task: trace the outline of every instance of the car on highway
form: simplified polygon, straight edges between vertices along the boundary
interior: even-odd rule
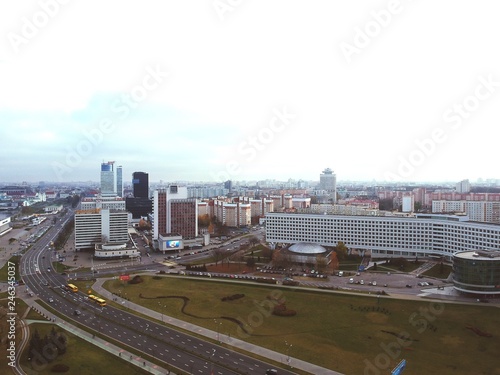
[[[54,301],[55,300],[51,297],[49,297],[48,301],[49,303],[53,303]]]

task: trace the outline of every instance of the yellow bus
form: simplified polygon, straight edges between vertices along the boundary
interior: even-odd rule
[[[78,287],[73,284],[67,284],[68,289],[69,289],[73,292],[78,292]]]
[[[87,297],[89,297],[89,299],[95,302],[102,307],[106,306],[106,301],[103,299],[94,295],[91,294]]]

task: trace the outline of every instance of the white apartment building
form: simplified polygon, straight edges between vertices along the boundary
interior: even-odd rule
[[[432,213],[442,213],[463,212],[468,216],[470,221],[496,223],[500,223],[500,202],[490,201],[470,201],[462,200],[456,201],[436,200],[432,202]]]
[[[90,248],[95,248],[95,245],[103,243],[110,244],[124,244],[128,242],[129,238],[128,233],[129,221],[128,212],[120,210],[97,209],[93,210],[80,210],[75,213],[75,249]]]
[[[99,196],[96,198],[85,198],[81,200],[81,209],[84,210],[100,209],[121,210],[126,210],[126,202],[123,198],[119,197],[113,197]]]
[[[362,250],[371,250],[372,257],[402,257],[441,256],[451,259],[453,253],[459,251],[482,250],[500,250],[500,225],[472,222],[465,216],[422,214],[418,214],[413,217],[348,216],[340,215],[270,213],[266,215],[266,242],[291,244],[301,242],[314,243],[325,246],[335,246],[340,241],[345,243],[347,247]]]

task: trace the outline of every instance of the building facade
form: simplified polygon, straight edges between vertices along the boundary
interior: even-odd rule
[[[96,244],[122,244],[127,243],[129,239],[128,232],[129,224],[127,211],[120,210],[97,209],[91,210],[80,210],[75,213],[74,222],[75,220],[75,249],[78,250],[85,248],[90,248],[94,249]]]
[[[115,167],[115,161],[109,161],[101,164],[101,170],[100,183],[101,195],[106,196],[110,196],[117,195],[117,179]]]
[[[325,168],[320,175],[320,180],[319,189],[326,191],[327,195],[332,199],[332,203],[336,203],[336,194],[337,190],[336,185],[336,174],[329,168]]]
[[[453,255],[453,278],[454,288],[460,292],[485,295],[500,295],[500,251],[480,251],[466,251],[458,252]]]
[[[450,260],[455,252],[475,250],[500,250],[500,225],[472,222],[465,216],[422,214],[418,214],[412,217],[349,216],[339,215],[268,213],[266,217],[266,242],[291,244],[301,242],[314,243],[325,246],[334,246],[341,242],[345,243],[347,247],[362,250],[371,250],[372,257],[376,258],[397,257],[418,257],[425,256],[444,257]]]
[[[160,235],[170,233],[174,233],[191,238],[198,236],[198,224],[197,226],[198,206],[196,198],[188,198],[187,189],[185,186],[172,185],[167,188],[157,189],[153,195],[153,239],[158,240]],[[182,212],[183,209],[187,211]]]
[[[432,213],[442,213],[463,212],[468,216],[470,221],[487,222],[500,224],[500,202],[494,201],[470,201],[462,200],[458,201],[436,200],[432,202]]]
[[[149,177],[148,173],[142,172],[135,172],[132,174],[132,178],[133,196],[136,198],[150,198],[149,191]]]

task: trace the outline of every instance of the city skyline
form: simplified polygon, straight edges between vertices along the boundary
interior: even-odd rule
[[[133,1],[69,3],[56,1],[0,4],[1,49],[4,53],[0,56],[0,142],[0,182],[70,182],[99,180],[98,165],[113,159],[123,166],[123,182],[129,182],[134,171],[147,171],[151,181],[201,181],[217,183],[225,181],[294,180],[317,181],[323,168],[332,168],[338,181],[415,182],[452,182],[498,178],[492,162],[496,156],[495,127],[500,119],[498,108],[500,85],[500,51],[494,47],[500,27],[495,17],[498,4],[489,0],[471,7],[467,1],[420,2],[318,1],[307,7],[299,0],[253,3],[199,2],[195,5],[182,2],[149,1],[139,6]],[[464,18],[471,27],[463,28]]]

